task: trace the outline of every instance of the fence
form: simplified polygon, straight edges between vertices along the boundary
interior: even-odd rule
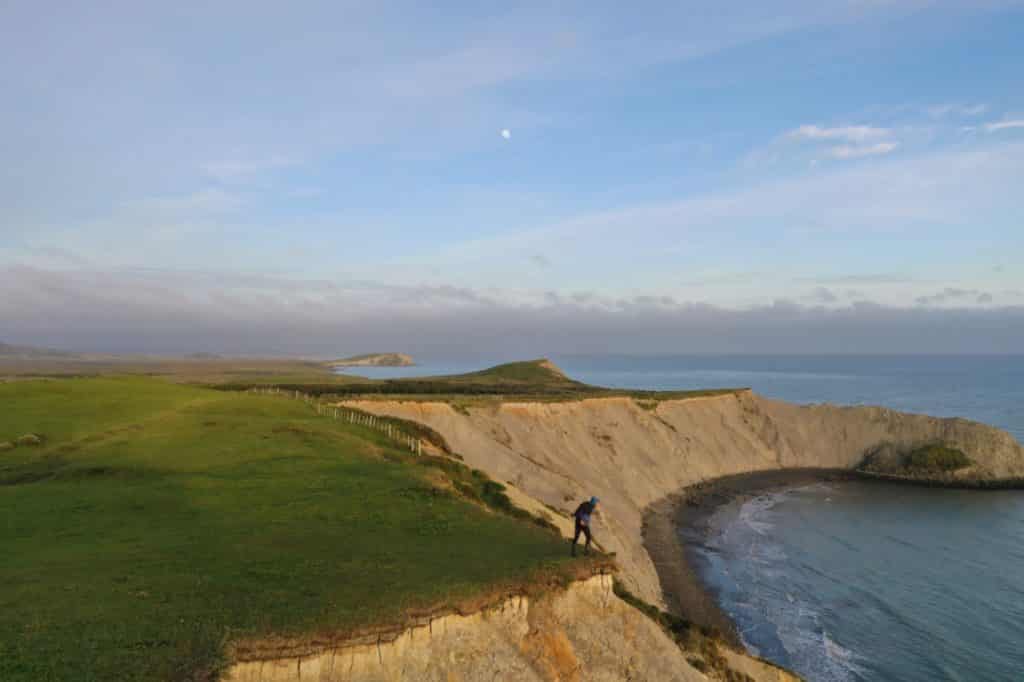
[[[301,400],[312,406],[317,415],[377,430],[388,438],[407,448],[416,455],[422,455],[422,439],[411,435],[402,430],[394,421],[352,408],[325,404],[315,397],[296,390],[285,390],[275,387],[252,387],[247,390],[248,394],[277,395],[296,400]]]

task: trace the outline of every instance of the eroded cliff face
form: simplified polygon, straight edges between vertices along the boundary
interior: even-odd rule
[[[231,682],[378,682],[401,680],[460,682],[511,680],[530,682],[566,682],[635,680],[696,682],[708,679],[688,662],[685,654],[655,623],[614,595],[611,576],[599,575],[539,598],[514,597],[472,615],[444,615],[386,637],[378,636],[368,641],[344,643],[300,656],[271,652],[271,656],[236,663],[224,678]],[[753,672],[762,680],[796,679],[775,667],[761,663]]]
[[[510,403],[456,410],[446,403],[363,401],[345,403],[368,412],[422,422],[440,433],[468,465],[484,470],[494,479],[508,483],[546,506],[568,513],[582,500],[594,494],[603,500],[594,535],[606,551],[615,552],[626,585],[645,600],[665,607],[657,572],[643,545],[642,526],[645,508],[691,484],[725,475],[780,468],[851,468],[857,466],[867,452],[887,442],[898,447],[914,447],[940,440],[963,450],[976,464],[971,473],[977,479],[994,480],[1024,476],[1024,451],[1012,437],[998,429],[960,419],[941,419],[872,407],[798,406],[744,392],[722,396],[660,402],[650,410],[627,397],[556,403]]]

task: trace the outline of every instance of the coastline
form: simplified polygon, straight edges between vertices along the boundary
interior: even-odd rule
[[[655,566],[670,611],[700,626],[716,630],[727,642],[741,650],[745,649],[734,622],[720,607],[713,593],[701,577],[697,553],[702,549],[710,531],[708,520],[719,509],[727,504],[749,500],[764,494],[821,482],[880,480],[849,469],[805,468],[761,471],[725,476],[694,484],[649,506],[643,517],[643,543]]]

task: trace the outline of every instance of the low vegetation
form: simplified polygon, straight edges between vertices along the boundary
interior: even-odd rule
[[[931,443],[908,451],[896,448],[889,444],[883,445],[868,453],[861,465],[860,469],[871,474],[912,477],[925,477],[953,473],[972,466],[973,462],[963,451],[944,443]]]
[[[933,444],[915,450],[905,455],[904,464],[906,469],[916,472],[950,472],[970,466],[972,462],[961,450],[938,444]]]
[[[232,641],[257,641],[268,635],[338,637],[383,624],[401,624],[403,616],[548,581],[564,581],[589,564],[569,559],[565,541],[510,503],[500,483],[445,457],[415,457],[373,429],[319,416],[307,403],[275,396],[218,391],[143,377],[106,377],[0,383],[0,442],[13,442],[29,432],[41,436],[39,445],[9,449],[0,459],[0,679],[9,682],[44,680],[213,680]]]

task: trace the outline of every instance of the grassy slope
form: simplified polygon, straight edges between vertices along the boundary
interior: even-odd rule
[[[278,634],[345,632],[367,625],[397,621],[405,611],[471,597],[502,583],[521,581],[540,570],[557,573],[568,569],[563,542],[543,529],[483,509],[427,483],[443,473],[401,453],[376,432],[316,416],[307,404],[276,397],[220,392],[144,378],[96,378],[0,383],[0,442],[33,431],[47,437],[44,446],[0,453],[0,680],[186,679],[219,663],[227,640]]]
[[[534,387],[573,387],[582,388],[586,385],[568,378],[545,358],[539,360],[512,362],[499,365],[479,371],[458,375],[436,378],[440,380],[446,380],[454,384],[524,384]]]

